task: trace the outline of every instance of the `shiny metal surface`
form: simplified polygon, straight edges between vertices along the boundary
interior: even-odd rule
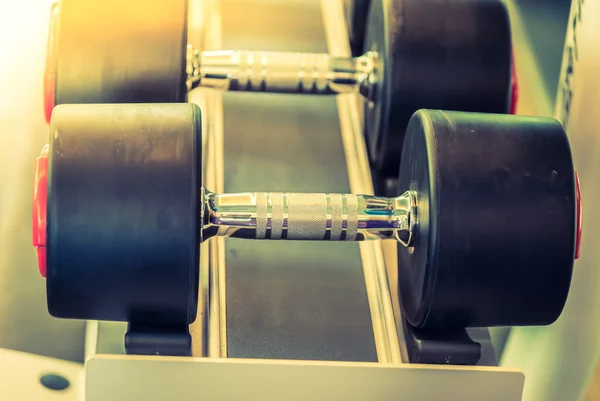
[[[374,61],[370,54],[354,58],[334,57],[324,53],[272,52],[262,51],[234,51],[230,50],[210,51],[199,51],[188,46],[188,87],[193,89],[198,86],[233,91],[312,94],[335,94],[357,92],[368,93],[372,90],[369,86],[373,81],[371,76]]]
[[[398,197],[390,198],[363,195],[349,194],[254,192],[231,194],[218,194],[202,189],[202,241],[214,236],[276,240],[357,241],[384,239],[396,239],[407,246],[411,245],[415,235],[416,203],[415,196],[410,190]]]

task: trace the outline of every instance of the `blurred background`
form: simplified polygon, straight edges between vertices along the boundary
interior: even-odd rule
[[[43,145],[47,143],[48,126],[44,118],[43,97],[43,79],[51,0],[0,0],[0,130],[4,132],[0,136],[0,348],[7,348],[80,362],[83,358],[84,322],[54,319],[47,313],[45,297],[45,281],[39,276],[35,254],[31,245],[32,234],[31,221],[34,163]]]

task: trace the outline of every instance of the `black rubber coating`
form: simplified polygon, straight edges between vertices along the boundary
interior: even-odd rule
[[[373,169],[384,178],[397,176],[402,145],[407,124],[413,113],[422,108],[497,113],[508,113],[510,104],[512,69],[512,56],[510,22],[503,0],[372,0],[365,42],[365,50],[377,52],[376,87],[371,102],[365,102],[365,136]]]
[[[446,328],[533,325],[545,325],[554,322],[562,311],[569,290],[574,260],[576,221],[576,195],[573,163],[568,139],[561,125],[554,119],[422,110],[414,115],[408,126],[400,169],[398,195],[409,189],[417,191],[418,230],[413,249],[398,248],[398,275],[400,295],[405,318],[415,327]]]
[[[180,356],[192,356],[192,340],[188,324],[182,324],[169,326],[163,325],[143,325],[130,323],[124,339],[125,350],[128,355],[157,355]]]
[[[369,8],[371,0],[346,0],[344,3],[345,9],[345,13],[348,30],[351,52],[351,56],[356,57],[362,55],[364,51],[365,28],[367,21]]]
[[[47,299],[50,312],[54,317],[99,320],[122,321],[156,325],[191,323],[196,318],[200,232],[200,209],[198,200],[201,187],[201,124],[200,109],[194,104],[139,104],[135,105],[62,105],[55,108],[51,122],[47,211]]]
[[[187,0],[62,0],[60,4],[59,24],[57,42],[57,60],[55,92],[55,104],[90,103],[158,103],[185,102],[187,98],[186,78],[187,14]]]
[[[463,365],[477,365],[481,358],[482,350],[481,344],[472,340],[465,328],[450,330],[436,330],[418,329],[407,324],[405,319],[402,319],[404,336],[409,362],[415,364],[432,364]]]

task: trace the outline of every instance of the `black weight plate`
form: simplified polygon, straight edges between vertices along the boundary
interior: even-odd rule
[[[350,41],[351,54],[354,58],[363,54],[364,45],[365,27],[367,22],[369,7],[371,0],[346,0],[344,3],[346,20],[348,28],[349,39]]]
[[[512,58],[510,25],[506,9],[501,0],[373,0],[370,9],[364,50],[375,52],[377,56],[376,69],[376,86],[370,101],[365,101],[365,132],[369,155],[374,170],[384,177],[397,177],[403,139],[407,124],[413,113],[421,108],[499,113],[509,112],[511,81],[511,66]]]
[[[199,107],[191,104],[85,105],[58,105],[54,110],[51,122],[47,211],[47,300],[50,313],[55,317],[160,324],[191,323],[196,316],[199,252],[199,202],[201,167],[201,128]]]
[[[561,125],[553,119],[487,114],[422,110],[415,114],[408,124],[400,169],[398,195],[411,188],[417,192],[418,230],[413,248],[398,247],[400,301],[406,318],[412,326],[431,328],[543,325],[552,323],[561,313],[568,293],[574,260],[576,211],[575,177],[568,139]]]
[[[61,0],[57,40],[57,60],[54,104],[91,103],[154,103],[185,102],[187,95],[186,82],[187,0]]]

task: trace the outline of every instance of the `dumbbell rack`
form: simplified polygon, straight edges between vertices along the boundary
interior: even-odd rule
[[[192,357],[125,355],[122,337],[128,329],[124,324],[93,322],[87,324],[85,384],[87,400],[221,399],[412,400],[458,399],[465,400],[521,400],[524,378],[521,372],[492,366],[458,366],[456,361],[441,358],[441,364],[417,364],[413,361],[430,362],[441,356],[439,352],[415,358],[415,349],[442,344],[438,339],[427,339],[403,325],[393,271],[386,271],[386,260],[395,257],[394,243],[383,245],[377,242],[341,244],[295,244],[243,243],[217,238],[202,245],[199,315],[190,329],[193,340]],[[204,184],[215,191],[271,190],[271,186],[285,191],[372,192],[372,184],[361,129],[359,99],[353,95],[315,99],[269,95],[222,94],[201,90],[190,93],[190,101],[200,104],[204,114]],[[239,0],[192,1],[190,6],[197,9],[190,18],[206,17],[190,24],[204,31],[205,49],[235,48],[312,51],[348,56],[349,50],[341,0],[303,0],[246,2]],[[495,365],[487,330],[469,332],[482,346],[480,365]],[[467,357],[475,345],[464,332],[446,340],[446,346],[454,344],[465,349]],[[266,44],[255,41],[267,35],[277,38]],[[136,333],[130,329],[128,336],[135,338]]]

